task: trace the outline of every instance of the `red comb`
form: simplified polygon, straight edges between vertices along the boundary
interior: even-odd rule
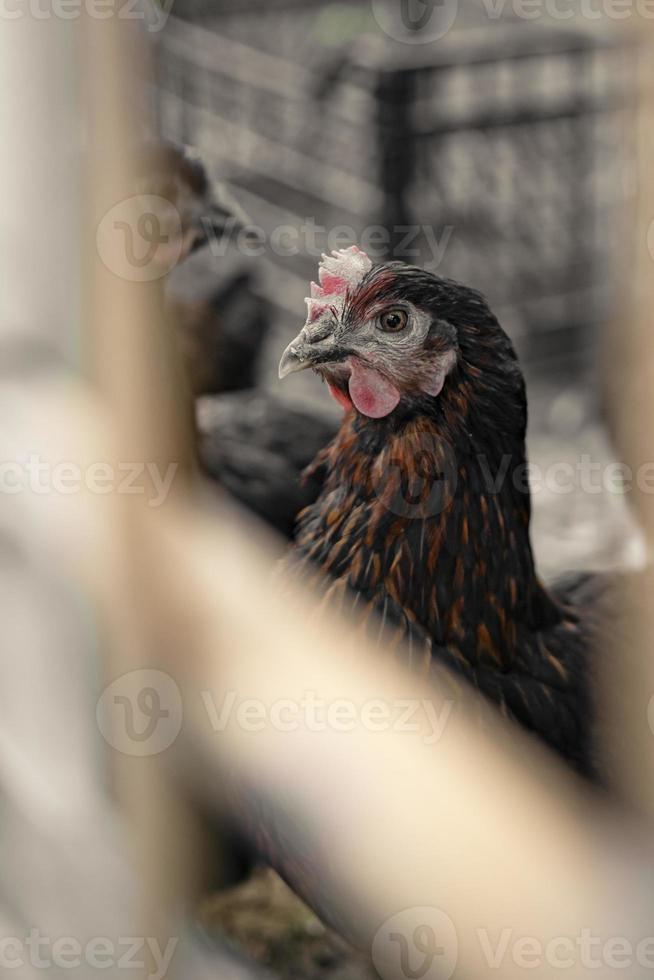
[[[342,311],[347,292],[357,287],[372,268],[372,262],[366,254],[355,245],[347,249],[334,250],[330,256],[323,254],[319,267],[319,284],[312,282],[310,288],[310,296],[306,300],[308,307],[308,322],[313,322],[332,306]]]

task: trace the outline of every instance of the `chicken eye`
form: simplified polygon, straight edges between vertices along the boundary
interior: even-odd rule
[[[408,320],[408,314],[403,310],[396,309],[388,311],[382,314],[379,321],[380,327],[384,332],[393,333],[399,332],[406,327]]]

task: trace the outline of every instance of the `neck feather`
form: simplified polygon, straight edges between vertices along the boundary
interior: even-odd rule
[[[456,649],[470,662],[510,663],[522,630],[539,628],[555,621],[559,613],[537,578],[529,537],[530,503],[524,442],[524,424],[512,433],[484,420],[473,427],[452,402],[442,405],[436,413],[374,421],[349,412],[336,439],[319,460],[327,472],[321,499],[301,519],[297,544],[333,576],[345,576],[353,588],[371,596],[380,586],[430,632],[436,642]]]

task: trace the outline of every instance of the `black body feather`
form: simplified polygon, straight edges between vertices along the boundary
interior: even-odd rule
[[[525,447],[527,411],[524,381],[511,342],[479,294],[455,282],[397,264],[374,270],[348,305],[352,317],[380,281],[382,299],[408,299],[434,316],[427,344],[439,342],[444,322],[456,332],[457,362],[438,398],[417,394],[405,398],[387,418],[373,419],[349,411],[337,436],[317,460],[325,476],[319,498],[300,515],[295,546],[287,567],[318,570],[327,590],[341,584],[348,594],[384,616],[387,623],[422,647],[413,659],[441,664],[467,680],[509,716],[534,733],[582,773],[595,774],[592,741],[592,658],[599,624],[593,620],[592,605],[573,588],[546,589],[536,574],[529,533],[530,503]]]

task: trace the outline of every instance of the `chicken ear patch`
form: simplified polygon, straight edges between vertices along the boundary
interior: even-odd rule
[[[374,369],[365,366],[353,358],[350,363],[351,373],[348,384],[350,396],[354,405],[360,413],[370,418],[381,418],[387,416],[396,408],[400,398],[400,391],[387,379]]]
[[[453,351],[449,351],[440,358],[435,369],[425,381],[422,386],[422,390],[426,393],[435,397],[439,395],[444,385],[447,376],[454,366],[456,362],[456,355]]]

